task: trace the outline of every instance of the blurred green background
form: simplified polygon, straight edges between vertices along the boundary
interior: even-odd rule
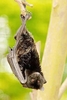
[[[4,0],[0,1],[0,100],[30,100],[29,93],[29,92],[33,91],[31,89],[27,89],[22,87],[22,86],[16,78],[12,73],[10,68],[7,62],[6,57],[6,56],[8,52],[9,46],[12,47],[15,45],[14,35],[15,35],[17,30],[20,26],[21,24],[20,13],[20,9],[17,3],[13,0]],[[36,42],[40,40],[41,42],[41,55],[40,60],[41,62],[44,48],[47,35],[49,24],[51,10],[52,0],[27,0],[28,2],[33,4],[33,7],[32,8],[28,7],[27,8],[32,14],[32,19],[27,22],[27,29],[30,31],[34,38]],[[67,90],[64,95],[63,95],[61,100],[67,100],[66,97]],[[65,69],[65,71],[63,77],[63,81],[66,78],[67,72]],[[64,65],[67,66],[67,64]],[[64,68],[66,69],[66,67]]]

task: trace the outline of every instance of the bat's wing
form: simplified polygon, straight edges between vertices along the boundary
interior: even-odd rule
[[[18,79],[23,85],[24,82],[25,84],[27,80],[27,76],[26,75],[25,80],[20,69],[19,65],[18,65],[15,53],[15,50],[14,49],[10,49],[10,51],[8,55],[7,54],[7,59],[13,72]]]
[[[29,13],[27,14],[26,14],[25,18],[22,14],[21,16],[22,22],[23,20],[23,25],[21,25],[17,32],[16,36],[15,34],[15,40],[16,38],[17,42],[14,48],[10,50],[9,54],[7,56],[8,63],[9,63],[12,70],[15,75],[22,84],[25,83],[26,83],[27,79],[26,69],[25,72],[25,80],[24,78],[21,70],[18,63],[17,58],[17,47],[19,42],[19,38],[20,38],[22,33],[24,33],[22,32],[27,30],[25,28],[26,22],[29,18],[30,17],[30,13]]]

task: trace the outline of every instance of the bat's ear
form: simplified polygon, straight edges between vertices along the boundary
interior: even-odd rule
[[[44,87],[43,86],[39,89],[42,91],[44,91]],[[46,78],[43,78],[44,84],[47,82],[45,79]]]
[[[44,84],[48,82],[44,79],[46,78],[43,78]]]
[[[46,79],[44,77],[42,71],[41,73],[43,80],[43,84],[47,83]]]

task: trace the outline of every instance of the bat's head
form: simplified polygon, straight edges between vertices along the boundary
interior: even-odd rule
[[[41,89],[43,86],[44,83],[45,85],[46,81],[42,75],[38,72],[33,72],[32,74],[28,76],[27,82],[27,86],[30,88],[37,89]]]

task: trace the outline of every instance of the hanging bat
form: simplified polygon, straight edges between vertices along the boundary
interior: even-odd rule
[[[40,61],[39,62],[39,57],[36,47],[34,40],[26,28],[26,22],[30,17],[30,13],[27,13],[26,16],[21,15],[21,18],[23,23],[19,29],[18,30],[16,36],[15,34],[16,44],[14,48],[10,50],[10,52],[7,57],[8,61],[13,72],[23,86],[28,88],[37,89],[41,89],[46,82],[46,81],[41,70]]]

